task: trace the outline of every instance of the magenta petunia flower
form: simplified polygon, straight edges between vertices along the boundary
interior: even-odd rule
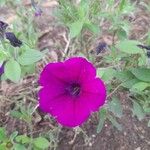
[[[106,89],[104,84],[101,79],[96,77],[96,70],[94,66],[84,58],[80,57],[75,57],[67,60],[63,62],[54,63],[50,63],[45,67],[40,76],[40,78],[39,82],[42,87],[40,91],[39,92],[39,105],[42,111],[43,111],[50,114],[55,117],[59,123],[65,126],[72,127],[74,127],[82,124],[90,116],[91,112],[97,111],[101,105],[102,106],[105,102],[106,96]]]

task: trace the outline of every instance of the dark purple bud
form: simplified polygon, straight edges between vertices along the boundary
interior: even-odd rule
[[[36,18],[37,17],[42,15],[42,10],[40,9],[36,9],[35,14]]]
[[[138,47],[143,49],[150,50],[150,46],[140,45],[141,44],[137,45]]]
[[[11,45],[15,47],[19,47],[23,44],[22,43],[14,34],[15,33],[10,32],[6,32],[5,35],[6,35],[6,39],[8,39],[9,40]]]
[[[0,31],[5,31],[8,26],[8,24],[2,21],[0,21]]]
[[[5,31],[8,25],[8,24],[2,21],[0,21],[0,39],[4,39],[4,37]]]
[[[146,49],[147,51],[147,55],[149,59],[150,57],[150,46],[140,45],[141,44],[137,45],[139,48]]]
[[[96,53],[97,55],[107,47],[107,44],[104,42],[100,42],[96,48]]]
[[[0,77],[4,72],[4,66],[6,62],[5,60],[2,64],[1,66],[0,64]]]
[[[147,51],[147,55],[149,59],[150,57],[150,51]]]
[[[31,0],[31,4],[35,11],[35,16],[37,17],[42,15],[42,11],[40,7],[39,7],[35,1],[36,0]]]

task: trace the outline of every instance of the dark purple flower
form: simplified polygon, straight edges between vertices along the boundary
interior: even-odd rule
[[[143,49],[150,50],[150,46],[140,45],[141,44],[137,45],[138,47]]]
[[[96,48],[96,53],[97,55],[107,47],[107,44],[104,42],[100,42]]]
[[[4,66],[6,62],[5,61],[1,64],[3,65],[0,65],[0,78],[1,76],[4,72]]]
[[[40,76],[39,82],[42,87],[42,88],[39,92],[39,105],[42,111],[46,112],[50,114],[55,117],[59,123],[65,126],[72,127],[78,126],[82,124],[83,122],[87,120],[91,113],[95,111],[98,111],[100,107],[101,106],[105,103],[106,95],[106,89],[104,84],[102,80],[101,79],[96,77],[96,70],[94,66],[88,61],[84,58],[80,57],[75,57],[67,60],[63,62],[51,63],[50,63],[45,67]]]
[[[8,24],[2,21],[0,21],[0,31],[5,31],[8,26]]]
[[[137,45],[139,48],[146,49],[147,51],[147,55],[149,59],[150,57],[150,46],[140,45],[141,44]]]
[[[8,24],[2,21],[0,21],[0,39],[3,39],[4,37],[5,31],[8,26]]]
[[[150,57],[150,51],[147,51],[147,55],[149,59]]]
[[[10,32],[6,32],[5,35],[7,40],[8,39],[9,40],[12,46],[16,47],[20,47],[22,44],[22,42],[16,37],[14,33]]]

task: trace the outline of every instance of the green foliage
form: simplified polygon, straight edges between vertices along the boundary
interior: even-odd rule
[[[60,7],[59,8],[57,12],[57,16],[58,16],[60,21],[66,26],[69,28],[70,34],[70,38],[74,38],[78,36],[81,32],[82,30],[86,30],[87,29],[92,32],[96,34],[100,31],[99,30],[98,25],[95,24],[93,20],[94,19],[95,21],[95,17],[98,13],[98,5],[96,5],[98,1],[96,0],[92,1],[88,0],[89,1],[81,0],[79,4],[77,4],[74,2],[68,1],[70,0],[65,1],[63,0],[59,0]]]
[[[143,82],[139,82],[137,83],[136,83],[132,86],[131,91],[142,91],[149,87],[150,87],[150,83]]]
[[[8,26],[12,26],[11,32],[13,32],[16,36],[18,38],[22,41],[23,45],[21,47],[17,48],[10,45],[6,39],[2,40],[0,44],[0,62],[6,61],[5,70],[4,79],[8,79],[16,83],[20,81],[21,78],[28,74],[33,73],[34,73],[35,67],[36,62],[40,60],[44,57],[45,53],[41,53],[37,48],[38,33],[37,33],[35,24],[33,22],[33,13],[31,9],[27,9],[22,5],[22,1],[18,0],[13,1],[13,3],[11,0],[7,0],[4,2],[0,2],[0,6],[4,3],[9,7],[12,7],[16,13],[17,17],[17,19],[11,24]],[[20,5],[19,6],[19,7],[16,6]]]
[[[6,2],[6,0],[1,0],[0,2],[0,6],[4,6]]]
[[[144,120],[145,114],[143,111],[142,107],[135,101],[133,101],[133,107],[132,112],[133,110],[133,115],[137,116],[137,118],[141,121],[143,118]]]
[[[118,123],[114,117],[110,116],[108,116],[109,121],[111,122],[114,127],[115,127],[120,131],[122,131],[122,125]]]
[[[136,78],[142,81],[149,82],[150,82],[150,69],[148,68],[135,68],[130,71],[135,75]]]
[[[24,66],[25,65],[31,65],[40,60],[43,58],[44,54],[39,51],[32,49],[28,49],[30,50],[27,50],[21,54],[18,58],[18,62],[22,65]]]
[[[126,40],[119,42],[116,46],[120,51],[131,54],[136,54],[141,53],[139,54],[143,53],[143,50],[140,48],[136,46],[139,44],[141,44],[137,41],[129,40]]]
[[[18,82],[20,80],[21,74],[21,68],[18,62],[12,59],[11,59],[8,61],[7,62],[5,66],[4,72],[5,72],[6,77],[14,82]]]
[[[44,149],[43,150],[48,148],[50,143],[49,142],[47,139],[42,137],[37,137],[39,138],[35,138],[33,142],[33,143],[35,146],[36,147],[40,149]]]
[[[7,139],[6,136],[5,132],[6,132],[4,128],[0,128],[0,142],[1,142]]]
[[[30,138],[28,136],[24,135],[19,135],[15,138],[16,142],[23,144],[26,144],[30,142]]]
[[[97,71],[98,76],[102,78],[105,82],[107,82],[113,79],[116,73],[116,70],[111,68],[99,68]]]
[[[99,111],[99,122],[97,126],[97,133],[100,133],[103,127],[106,120],[109,120],[115,128],[116,127],[120,132],[122,129],[122,125],[117,122],[116,117],[121,118],[123,115],[123,110],[120,102],[118,98],[116,97],[112,97],[112,99],[108,102],[107,106],[106,106]]]
[[[13,110],[11,111],[11,115],[16,118],[23,120],[28,123],[31,123],[32,118],[31,114],[32,116],[33,109],[29,104],[28,106],[24,107],[26,106],[19,106],[20,108],[20,110]]]
[[[25,150],[30,148],[34,149],[43,150],[48,149],[50,145],[50,143],[46,138],[41,136],[42,137],[33,138],[26,135],[18,135],[18,133],[19,132],[15,131],[9,136],[7,136],[7,134],[4,128],[0,128],[0,149],[3,150],[13,149],[14,150]]]
[[[108,23],[107,32],[111,35],[113,35],[112,45],[107,47],[109,48],[103,56],[99,59],[101,68],[97,68],[97,75],[103,79],[107,85],[108,100],[104,107],[100,109],[99,116],[99,122],[97,126],[97,133],[101,132],[106,121],[108,121],[116,128],[120,131],[123,129],[122,125],[118,122],[123,115],[123,110],[121,100],[114,96],[118,89],[128,92],[129,100],[132,100],[132,107],[131,109],[134,116],[141,121],[145,118],[146,115],[150,113],[150,65],[146,54],[146,50],[140,48],[136,45],[144,43],[150,44],[150,31],[146,35],[147,39],[144,41],[140,41],[130,40],[128,37],[131,26],[129,20],[130,15],[134,12],[136,5],[129,0],[121,0],[117,2],[114,0],[103,1],[99,0],[81,0],[78,4],[74,1],[70,0],[59,0],[59,4],[57,12],[58,20],[67,28],[69,32],[67,37],[69,38],[72,45],[68,47],[71,57],[75,50],[83,50],[78,53],[86,55],[86,58],[92,58],[92,60],[97,61],[96,56],[89,53],[90,48],[96,47],[94,46],[96,40],[102,38],[101,28]],[[0,45],[0,62],[6,61],[5,70],[4,74],[5,78],[17,83],[27,74],[34,73],[36,62],[40,61],[44,57],[45,53],[39,51],[37,48],[38,33],[32,17],[32,10],[24,8],[21,0],[17,0],[13,1],[9,0],[0,0],[0,6],[8,5],[16,9],[17,18],[12,25],[12,30],[19,39],[23,41],[23,45],[19,48],[15,48],[10,45],[7,40],[2,42]],[[4,128],[0,128],[0,149],[11,149],[18,150],[33,149],[37,150],[48,149],[51,147],[56,147],[57,141],[54,133],[51,131],[47,133],[43,136],[41,133],[35,137],[28,135],[19,135],[17,131],[15,131],[8,136]],[[24,121],[28,124],[32,134],[32,118],[33,108],[29,106],[17,105],[15,109],[10,112],[11,116]],[[149,11],[149,5],[145,4],[143,6]],[[116,36],[119,42],[115,42],[115,38]],[[150,127],[150,121],[146,124]],[[19,4],[19,8],[15,6]]]
[[[104,123],[106,119],[106,110],[103,108],[102,108],[99,113],[99,124],[97,126],[97,133],[100,133],[103,127]]]
[[[71,24],[70,25],[69,29],[70,27],[70,37],[73,38],[80,34],[81,31],[83,26],[83,22],[79,20],[79,21],[74,22]]]
[[[120,118],[122,117],[123,113],[122,107],[120,101],[119,102],[118,98],[114,97],[112,99],[108,104],[108,110],[110,111],[116,116]]]

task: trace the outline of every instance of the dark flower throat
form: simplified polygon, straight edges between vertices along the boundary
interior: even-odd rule
[[[76,83],[72,83],[68,85],[67,84],[66,91],[67,93],[72,96],[75,97],[79,96],[81,91],[81,87],[80,84]]]

